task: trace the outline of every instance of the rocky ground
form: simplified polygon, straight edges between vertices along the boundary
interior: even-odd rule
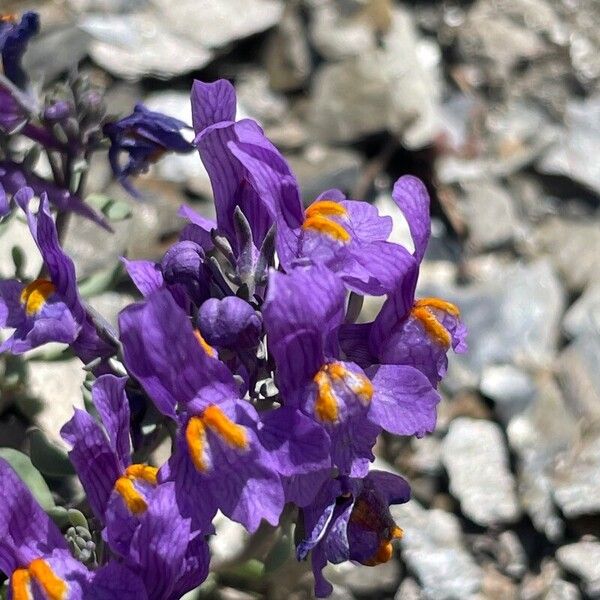
[[[321,190],[338,186],[357,198],[367,198],[395,217],[397,240],[407,239],[404,222],[393,210],[389,189],[395,177],[408,172],[424,178],[433,197],[434,235],[422,273],[421,292],[457,302],[470,329],[469,353],[451,361],[436,432],[424,440],[383,440],[379,449],[381,467],[401,471],[412,483],[415,499],[393,511],[405,534],[398,559],[372,569],[350,565],[330,568],[336,598],[569,600],[600,597],[600,69],[600,3],[594,0],[490,0],[433,2],[377,0],[218,0],[70,0],[44,3],[12,2],[14,9],[35,5],[42,13],[45,33],[29,52],[28,62],[50,81],[79,59],[98,81],[108,85],[110,107],[125,115],[140,97],[150,107],[190,121],[188,92],[192,78],[229,77],[238,84],[239,114],[256,118],[288,157],[309,201]],[[210,185],[196,156],[167,158],[139,183],[146,200],[131,204],[132,217],[117,223],[114,236],[76,219],[67,242],[94,306],[112,319],[133,295],[113,269],[117,256],[157,258],[182,224],[175,212],[183,201],[209,213]],[[3,446],[24,447],[24,430],[32,418],[52,439],[80,398],[83,375],[76,361],[53,361],[47,351],[27,362],[26,371],[7,358],[0,365],[5,372],[0,399],[0,437]],[[0,240],[0,273],[6,277],[12,245],[25,246],[25,273],[37,273],[35,252],[24,244],[23,225],[15,220]],[[100,162],[92,173],[90,188],[129,201]],[[223,524],[214,560],[224,560],[241,539],[240,529]],[[236,583],[210,592],[224,599],[251,598],[257,595]]]

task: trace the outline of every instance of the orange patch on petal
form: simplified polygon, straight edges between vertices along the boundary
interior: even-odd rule
[[[399,527],[396,526],[392,528],[390,533],[391,539],[400,539],[402,538],[404,534],[403,530]]]
[[[132,479],[123,475],[116,482],[114,488],[116,492],[120,494],[131,513],[137,515],[146,511],[148,507],[146,501],[140,493],[135,487]]]
[[[50,296],[54,293],[56,288],[51,281],[43,279],[37,279],[26,286],[22,291],[20,297],[21,304],[25,307],[26,313],[30,316],[38,313],[42,308]]]
[[[30,581],[30,576],[27,569],[19,568],[12,572],[10,581],[12,596],[12,600],[30,600],[32,598],[29,585]]]
[[[321,370],[315,375],[314,380],[317,385],[317,395],[315,403],[315,416],[321,421],[332,423],[336,421],[338,417],[338,405],[331,384],[330,380],[325,370]]]
[[[422,306],[418,307],[415,306],[411,311],[411,315],[421,323],[427,334],[435,341],[447,349],[451,344],[451,336],[447,329],[440,323],[432,312],[427,308]]]
[[[15,23],[17,20],[17,15],[13,13],[6,13],[8,14],[4,14],[0,15],[0,22],[5,23]]]
[[[316,214],[307,218],[302,225],[302,229],[307,230],[313,230],[326,235],[334,239],[343,243],[346,243],[350,241],[351,237],[347,230],[340,224],[320,214]]]
[[[346,209],[340,203],[330,200],[319,200],[310,205],[305,212],[306,219],[319,215],[324,216],[334,216],[345,217],[347,213]]]
[[[217,351],[205,341],[198,329],[194,330],[194,334],[200,345],[204,351],[209,357],[213,358],[217,358]]]
[[[449,302],[439,298],[433,297],[425,297],[415,301],[414,306],[415,308],[426,307],[438,309],[456,317],[460,316],[460,311],[457,306]]]
[[[206,471],[206,465],[204,459],[204,449],[206,433],[201,417],[193,416],[188,422],[185,432],[185,436],[189,454],[192,461],[196,469],[201,472]]]
[[[125,473],[125,477],[136,479],[140,479],[147,482],[153,485],[157,485],[157,477],[158,469],[154,467],[144,464],[132,464],[126,468]]]
[[[42,559],[36,559],[30,563],[28,568],[29,572],[43,590],[48,600],[62,600],[66,597],[67,591],[67,583],[56,575],[48,564]]]
[[[389,561],[393,555],[393,547],[390,541],[382,540],[379,545],[378,549],[376,553],[371,559],[367,560],[364,564],[368,566],[375,566]]]
[[[203,411],[202,419],[205,425],[227,442],[230,446],[244,449],[248,447],[247,433],[244,427],[233,422],[223,413],[219,407],[215,405],[211,405]]]

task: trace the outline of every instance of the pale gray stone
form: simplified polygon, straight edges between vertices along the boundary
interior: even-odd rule
[[[552,145],[539,162],[538,167],[542,172],[564,175],[577,181],[600,193],[600,165],[595,158],[600,151],[600,96],[596,95],[584,100],[573,99],[569,101],[565,118],[565,128],[561,130],[556,142]]]
[[[600,337],[592,332],[586,332],[577,338],[563,350],[557,362],[559,380],[564,390],[568,403],[576,415],[590,420],[600,418],[600,370],[598,366],[600,362]]]
[[[60,429],[72,416],[75,408],[84,408],[82,391],[82,387],[86,374],[79,359],[75,358],[67,360],[51,361],[31,360],[28,364],[28,382],[30,394],[41,401],[40,411],[35,414],[34,422],[55,442],[62,446],[66,447],[60,436]]]
[[[90,46],[90,54],[94,61],[116,76],[128,79],[138,79],[146,75],[167,78],[204,67],[213,57],[212,51],[190,39],[182,36],[164,25],[167,21],[159,14],[147,10],[142,12],[119,15],[114,14],[88,15],[82,18],[80,27],[94,38]]]
[[[565,295],[561,283],[548,260],[541,260],[528,264],[518,264],[508,265],[501,274],[496,271],[487,280],[464,287],[431,285],[425,286],[421,291],[422,295],[443,297],[460,307],[462,318],[469,328],[469,351],[462,355],[450,355],[449,383],[453,382],[453,371],[465,372],[458,380],[470,380],[471,385],[476,385],[485,367],[489,365],[513,363],[525,367],[549,367],[555,357],[559,336],[559,322],[564,309]]]
[[[349,142],[369,134],[388,130],[400,137],[404,144],[411,148],[421,147],[432,140],[438,125],[437,110],[440,91],[440,81],[437,69],[439,61],[439,48],[429,40],[419,39],[409,13],[396,7],[393,12],[392,24],[384,39],[382,48],[376,48],[336,63],[325,64],[316,72],[309,111],[309,117],[315,136],[326,142]]]
[[[577,420],[568,408],[559,387],[550,374],[540,374],[535,381],[536,388],[535,397],[526,410],[512,418],[507,428],[509,443],[518,456],[518,490],[522,506],[530,516],[535,527],[546,535],[550,540],[557,541],[563,534],[564,526],[555,506],[553,498],[553,472],[557,455],[571,446],[578,432]]]
[[[476,250],[489,249],[510,242],[519,231],[520,227],[513,205],[512,199],[502,186],[490,180],[466,182],[463,186],[466,194],[461,205],[461,211],[469,229],[469,242]]]
[[[582,289],[591,281],[600,280],[600,265],[598,261],[600,254],[600,220],[596,219],[566,220],[555,216],[545,221],[535,232],[532,241],[539,254],[547,254],[550,259],[570,290],[577,291]]]
[[[504,365],[491,365],[485,368],[482,374],[480,389],[483,394],[494,401],[496,410],[505,423],[513,416],[520,413],[527,408],[535,396],[536,388],[534,381],[528,373],[510,364]]]
[[[555,500],[567,518],[574,518],[584,515],[594,515],[600,513],[600,431],[597,424],[584,431],[580,440],[570,449],[564,452],[558,457],[553,479],[554,488],[553,492]]]
[[[568,335],[573,338],[590,333],[600,337],[600,280],[588,284],[583,293],[568,310],[563,321],[563,328]]]
[[[451,493],[460,501],[462,512],[474,522],[484,526],[516,522],[521,515],[515,491],[515,482],[508,466],[508,456],[501,429],[495,423],[463,417],[454,420],[451,424],[442,446],[442,460],[448,472]]]
[[[465,548],[458,519],[454,515],[438,509],[426,510],[414,499],[405,504],[392,506],[390,510],[395,520],[404,531],[401,543],[403,558],[411,572],[415,575],[423,590],[423,598],[434,600],[463,600],[478,592],[481,586],[483,574],[480,568]]]
[[[600,542],[596,541],[580,541],[580,542],[563,546],[557,550],[556,556],[561,565],[567,570],[573,573],[583,580],[587,589],[588,595],[592,598],[600,598]]]

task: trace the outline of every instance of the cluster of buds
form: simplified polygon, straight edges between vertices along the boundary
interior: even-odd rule
[[[0,501],[0,531],[4,540],[0,568],[8,577],[13,598],[96,598],[177,599],[207,577],[209,560],[208,539],[214,532],[213,521],[218,511],[253,533],[265,522],[274,528],[295,526],[297,560],[311,559],[317,597],[328,596],[333,589],[321,571],[329,563],[353,561],[372,566],[389,560],[402,531],[392,518],[388,507],[409,500],[410,486],[400,475],[370,469],[375,444],[381,433],[421,437],[435,428],[439,383],[446,371],[448,350],[466,351],[466,330],[454,305],[438,298],[415,298],[417,279],[430,234],[429,199],[424,183],[408,175],[395,182],[392,197],[409,224],[413,250],[389,241],[393,223],[368,203],[347,198],[339,189],[326,190],[305,209],[295,177],[283,156],[252,119],[236,120],[236,92],[228,81],[194,82],[191,98],[195,139],[191,145],[180,134],[186,124],[138,105],[131,117],[104,123],[101,99],[80,83],[70,85],[72,97],[47,104],[40,121],[44,135],[78,153],[98,145],[103,134],[111,140],[109,159],[118,178],[131,188],[130,180],[163,152],[196,149],[211,179],[216,211],[214,222],[183,206],[180,213],[190,222],[159,262],[122,259],[127,272],[143,298],[120,312],[117,331],[87,307],[80,297],[73,260],[63,251],[52,210],[52,188],[27,178],[11,194],[26,217],[44,262],[45,279],[0,281],[0,325],[14,329],[0,350],[18,354],[51,341],[66,342],[92,375],[92,413],[77,409],[60,433],[70,448],[69,457],[86,493],[89,514],[98,531],[72,527],[64,538],[7,464],[0,460],[0,480],[7,493]],[[367,295],[386,298],[372,322],[357,322],[359,299]],[[164,464],[151,464],[153,446],[170,436],[172,453]],[[140,415],[154,415],[154,429],[139,429]],[[32,208],[32,197],[40,196],[39,209]]]

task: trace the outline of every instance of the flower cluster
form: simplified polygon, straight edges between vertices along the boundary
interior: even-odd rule
[[[94,560],[84,564],[8,465],[0,459],[0,475],[5,493],[0,502],[0,568],[8,577],[13,599],[137,598],[176,599],[200,584],[208,574],[208,542],[218,510],[253,534],[263,521],[277,528],[284,514],[296,521],[297,559],[311,558],[317,597],[327,596],[333,590],[321,572],[326,564],[350,560],[372,566],[391,559],[393,542],[403,534],[390,515],[389,505],[408,501],[411,489],[400,475],[369,469],[378,435],[422,436],[434,430],[439,393],[435,390],[447,367],[447,350],[464,351],[466,331],[455,306],[441,299],[415,297],[417,278],[430,233],[429,198],[424,184],[410,175],[397,180],[392,199],[408,221],[414,250],[388,241],[393,223],[368,203],[346,198],[340,190],[326,190],[305,209],[292,169],[253,119],[237,120],[234,86],[223,80],[212,83],[195,82],[192,90],[193,146],[181,138],[183,123],[137,106],[132,116],[102,126],[112,143],[108,158],[122,181],[142,171],[163,152],[196,149],[211,179],[216,210],[215,223],[184,206],[180,213],[190,222],[159,262],[123,259],[124,268],[144,299],[122,310],[116,332],[86,306],[79,295],[73,261],[63,252],[51,208],[68,209],[52,200],[55,191],[8,161],[0,180],[25,215],[44,262],[43,275],[32,282],[0,281],[0,326],[14,329],[0,350],[19,354],[51,341],[66,342],[94,376],[90,411],[78,410],[61,431],[86,496],[89,516],[96,529]],[[35,28],[26,15],[20,23],[1,24],[0,39],[5,74],[17,87],[23,81],[18,54]],[[386,296],[380,312],[371,323],[356,323],[356,300],[365,295]],[[151,451],[161,436],[171,438],[172,455],[164,464],[150,465]],[[139,426],[141,413],[153,416],[156,427],[149,433]],[[15,170],[22,176],[11,190],[8,183]],[[0,116],[12,107],[0,98]],[[124,152],[130,157],[124,167],[118,157]]]

